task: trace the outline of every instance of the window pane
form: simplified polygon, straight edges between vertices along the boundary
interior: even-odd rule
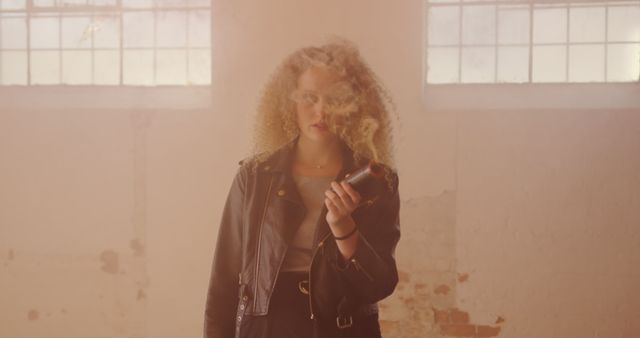
[[[187,65],[186,62],[186,50],[161,50],[157,52],[157,61],[156,84],[163,85],[185,85],[187,77],[186,72]]]
[[[1,82],[5,85],[27,85],[27,51],[2,51],[0,57],[2,70],[1,71],[2,77]]]
[[[209,47],[211,39],[210,34],[211,29],[210,26],[210,16],[208,11],[202,10],[197,11],[192,11],[189,15],[189,46],[194,47]]]
[[[158,7],[186,7],[188,1],[186,0],[155,0]]]
[[[609,81],[640,81],[640,44],[617,44],[615,45],[608,45],[607,66],[607,76]]]
[[[458,59],[459,61],[458,48],[447,48],[433,47],[428,49],[428,57],[427,80],[430,83],[458,83],[459,66]]]
[[[27,35],[26,18],[5,18],[7,17],[1,19],[0,24],[1,35],[0,38],[0,42],[3,49],[26,49],[27,45]]]
[[[143,50],[125,50],[123,53],[123,83],[129,85],[154,85],[154,60],[153,51]]]
[[[605,7],[592,7],[590,8],[572,8],[570,11],[570,42],[603,42],[605,38]]]
[[[211,5],[211,0],[189,0],[188,2],[190,7],[210,7]]]
[[[94,83],[101,85],[118,85],[120,82],[120,53],[117,51],[94,51]]]
[[[57,6],[60,7],[71,7],[75,6],[86,5],[88,4],[87,0],[57,0]]]
[[[120,35],[119,18],[114,16],[103,16],[94,18],[93,31],[94,46],[97,48],[118,48],[120,44]]]
[[[1,0],[0,3],[0,8],[3,9],[11,10],[18,9],[25,9],[26,0]]]
[[[77,49],[84,48],[90,48],[91,44],[92,32],[94,31],[94,27],[92,26],[90,17],[62,17],[62,47],[65,48]]]
[[[55,7],[56,1],[57,0],[33,0],[35,8],[36,7]]]
[[[153,47],[154,41],[154,13],[149,11],[143,11],[141,12],[124,13],[123,16],[124,29],[123,27],[124,43],[124,47]]]
[[[516,6],[500,6],[498,9],[498,43],[503,44],[528,44],[530,39],[529,35],[529,23],[530,19],[528,7]]]
[[[439,44],[459,44],[459,16],[460,7],[456,6],[451,7],[430,7],[427,21],[428,27],[428,41],[430,45]]]
[[[624,6],[622,7],[613,7],[609,8],[608,29],[608,37],[609,41],[621,41],[640,42],[640,6]]]
[[[495,82],[495,50],[491,47],[471,47],[462,49],[461,80],[464,83],[480,83]]]
[[[519,83],[528,82],[529,48],[527,47],[498,47],[498,59],[497,82]]]
[[[569,82],[601,82],[605,80],[604,69],[604,51],[605,53],[604,45],[579,45],[577,46],[569,46]]]
[[[58,51],[31,51],[31,84],[60,84],[60,56]]]
[[[62,51],[63,65],[62,83],[67,84],[91,84],[91,51]]]
[[[103,6],[107,7],[110,6],[114,6],[117,4],[117,0],[91,0],[94,6],[98,6],[102,7]]]
[[[122,3],[124,7],[133,8],[150,8],[154,7],[154,1],[152,0],[122,0]]]
[[[162,47],[186,47],[186,11],[162,11],[157,13],[157,46]]]
[[[567,27],[566,8],[546,8],[544,9],[534,9],[533,20],[534,18],[533,27],[533,43],[549,43],[566,42]]]
[[[211,52],[208,50],[190,50],[188,56],[189,54],[189,76],[188,80],[189,84],[199,84],[199,85],[211,83],[211,72],[210,68],[211,60]]]
[[[565,71],[566,71],[566,46],[533,46],[532,82],[561,82],[566,81]]]
[[[463,15],[462,13],[463,22],[462,26],[463,28],[462,38],[463,44],[495,44],[495,14],[495,6],[468,6],[463,8]]]
[[[31,48],[36,49],[50,48],[57,49],[59,48],[59,18],[31,18],[31,27],[30,34]]]

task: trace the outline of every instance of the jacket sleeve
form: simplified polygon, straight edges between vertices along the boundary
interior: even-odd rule
[[[224,207],[217,238],[206,301],[204,332],[204,338],[233,338],[235,331],[235,317],[239,285],[238,281],[241,263],[242,215],[242,209],[246,183],[246,174],[242,167],[236,173]]]
[[[336,268],[341,274],[344,280],[351,285],[350,289],[362,300],[369,303],[374,303],[390,295],[394,290],[398,282],[398,274],[395,259],[395,249],[400,237],[400,225],[399,216],[400,202],[398,190],[399,180],[397,174],[393,173],[391,187],[380,198],[379,202],[371,206],[373,214],[369,217],[371,221],[366,224],[359,224],[360,229],[358,242],[355,252],[352,257],[345,261],[336,247]]]

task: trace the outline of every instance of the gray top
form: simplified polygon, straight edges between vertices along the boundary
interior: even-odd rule
[[[330,183],[334,180],[334,176],[306,176],[292,175],[296,184],[301,197],[306,207],[307,212],[291,243],[285,256],[281,271],[308,271],[311,263],[312,249],[313,239],[315,231],[324,203],[325,196],[324,192],[330,188]]]

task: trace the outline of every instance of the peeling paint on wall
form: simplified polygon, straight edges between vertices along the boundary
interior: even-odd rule
[[[37,310],[33,309],[32,309],[28,311],[27,315],[27,319],[30,321],[35,321],[39,319],[39,313]]]
[[[439,309],[433,308],[434,314],[434,321],[439,327],[439,333],[446,336],[467,337],[493,337],[498,336],[501,330],[500,326],[477,325],[470,322],[470,317],[468,313],[457,308],[443,309]]]
[[[425,293],[427,291],[428,285],[424,283],[416,283],[414,286],[416,292],[420,292],[420,291],[424,290]]]
[[[381,306],[381,331],[385,337],[424,337],[441,338],[440,329],[434,318],[432,307],[445,308],[455,306],[455,291],[452,286],[456,284],[457,278],[455,271],[455,216],[456,194],[452,191],[443,191],[441,195],[418,197],[402,201],[401,214],[403,235],[397,249],[397,258],[399,269],[399,283],[393,295],[381,303],[387,306]]]
[[[142,289],[141,288],[138,292],[137,296],[137,300],[140,301],[145,300],[147,297],[146,292]]]
[[[384,320],[380,320],[379,322],[381,330],[381,331],[386,332],[393,330],[396,330],[398,325],[400,325],[400,321]]]
[[[135,238],[130,241],[130,246],[133,251],[135,256],[142,256],[144,253],[144,245],[143,245],[141,240],[137,238]]]
[[[438,286],[434,289],[434,293],[437,294],[447,295],[451,289],[449,286],[443,284]]]
[[[470,317],[468,313],[464,311],[462,311],[456,308],[452,308],[454,309],[450,309],[450,317],[452,322],[455,323],[469,323]]]
[[[115,251],[111,250],[106,250],[101,253],[100,258],[103,264],[101,270],[107,273],[112,274],[117,274],[119,271],[119,262],[118,255]]]
[[[399,281],[400,282],[409,282],[410,280],[410,276],[409,272],[400,270],[398,271]]]
[[[383,336],[396,337],[415,337],[424,336],[436,338],[455,337],[495,337],[500,334],[504,320],[501,316],[496,321],[473,323],[469,312],[458,306],[458,286],[462,283],[469,283],[471,273],[456,271],[456,193],[452,191],[444,191],[441,195],[416,198],[404,201],[401,207],[404,224],[412,225],[403,228],[403,238],[398,246],[399,280],[398,286],[393,296],[380,304],[387,304],[381,307],[381,329]]]

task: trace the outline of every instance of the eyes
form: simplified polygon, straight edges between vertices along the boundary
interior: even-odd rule
[[[320,101],[320,95],[314,92],[308,91],[304,91],[299,94],[298,99],[294,99],[294,101],[304,104],[310,105],[314,105]]]
[[[300,90],[295,90],[291,96],[292,100],[303,105],[312,106],[318,103],[321,99],[324,100],[324,104],[329,108],[339,108],[353,104],[357,101],[357,96],[352,91],[346,91],[323,94],[314,91]]]

